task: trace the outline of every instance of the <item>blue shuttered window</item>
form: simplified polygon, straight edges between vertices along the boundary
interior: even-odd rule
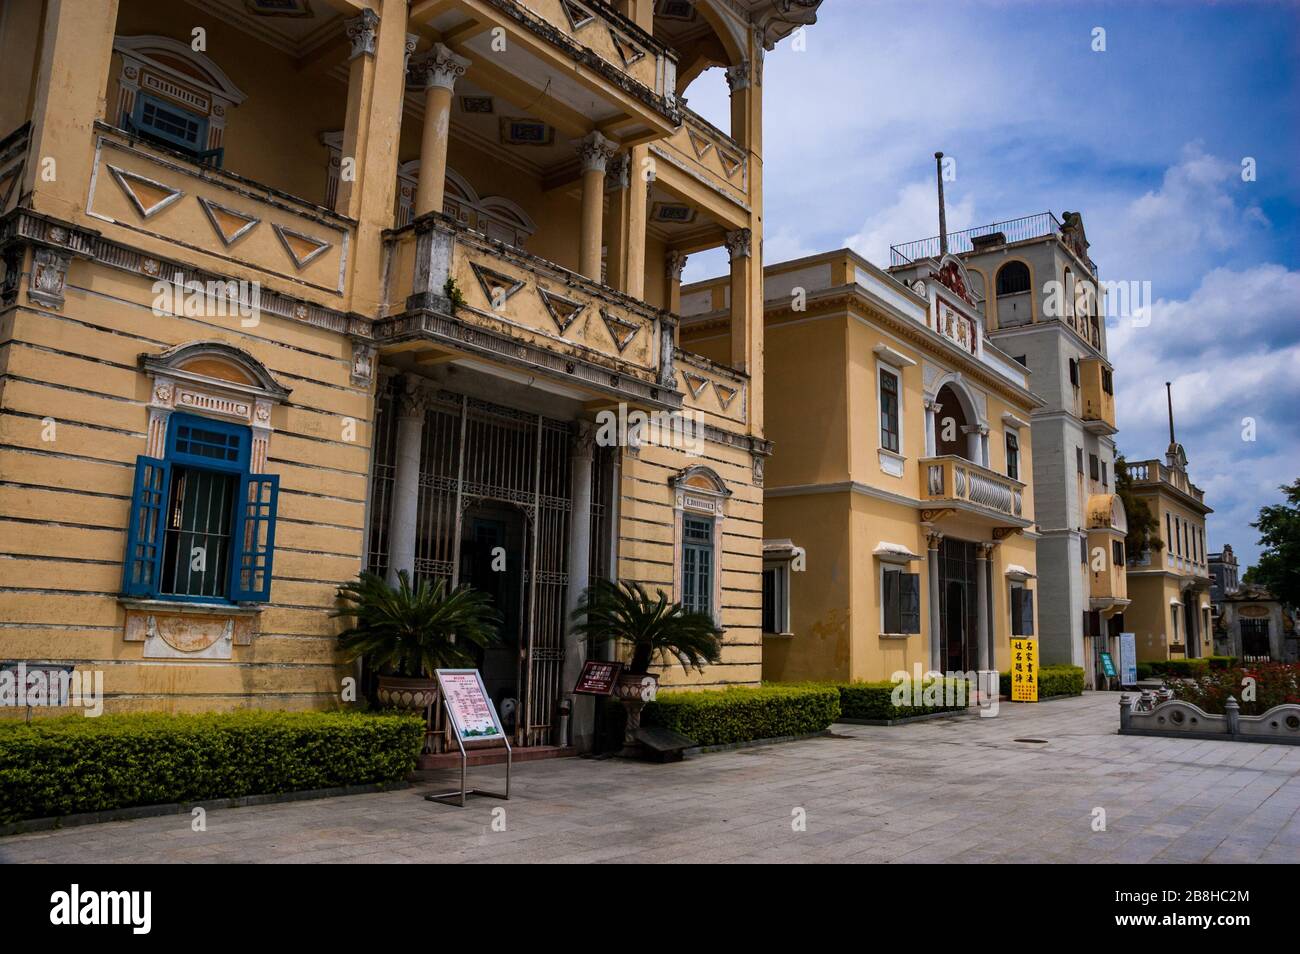
[[[169,491],[169,466],[166,461],[141,455],[137,457],[136,471],[124,569],[123,592],[129,595],[155,595],[158,589],[164,533],[164,513]]]
[[[269,601],[274,543],[276,506],[278,498],[278,475],[246,475],[241,479],[239,499],[242,512],[237,515],[239,529],[236,535],[232,597],[236,601]]]
[[[130,595],[185,601],[224,602],[263,602],[269,600],[278,494],[278,476],[250,474],[251,431],[245,427],[174,412],[168,423],[165,459],[138,457],[124,571],[123,593]]]

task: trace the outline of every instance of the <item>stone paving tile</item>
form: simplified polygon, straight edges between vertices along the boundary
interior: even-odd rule
[[[515,767],[512,800],[471,799],[466,809],[424,801],[423,794],[451,787],[456,773],[427,773],[414,788],[366,795],[208,812],[206,832],[192,832],[190,815],[175,815],[0,838],[0,862],[521,863],[661,863],[726,862],[981,863],[1300,862],[1300,751],[1296,747],[1117,736],[1117,697],[1098,694],[1034,706],[1005,705],[994,720],[965,716],[895,727],[835,726],[835,737],[706,755],[667,765],[577,759],[524,763]],[[472,784],[500,788],[502,769],[473,771]],[[1092,830],[1095,808],[1106,811],[1106,831]],[[793,830],[794,809],[803,809],[807,830]],[[504,809],[505,831],[494,830],[494,809]],[[1046,745],[1015,742],[1019,738],[1047,739]]]

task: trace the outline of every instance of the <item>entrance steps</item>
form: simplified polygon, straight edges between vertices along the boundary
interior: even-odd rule
[[[533,746],[516,748],[512,752],[512,760],[514,764],[545,759],[571,757],[577,754],[572,746]],[[434,754],[421,754],[417,762],[416,772],[452,769],[459,769],[461,756],[459,750]],[[467,763],[469,767],[505,764],[505,750],[501,746],[489,749],[471,749],[467,751]]]

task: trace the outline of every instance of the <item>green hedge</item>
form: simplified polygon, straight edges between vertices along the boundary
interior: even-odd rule
[[[717,691],[661,691],[655,701],[646,705],[642,714],[642,725],[664,727],[683,734],[702,746],[723,745],[772,738],[805,735],[823,731],[840,716],[839,694],[834,687],[822,685],[774,685],[735,687]],[[625,715],[621,704],[612,702],[606,711],[608,716],[606,745],[621,744]]]
[[[969,688],[963,684],[961,697],[957,695],[958,685],[961,680],[947,679],[943,681],[952,686],[950,690],[946,684],[942,690],[944,699],[952,699],[955,704],[895,706],[893,702],[895,683],[890,681],[846,683],[838,685],[841,711],[844,718],[887,721],[946,711],[961,711],[973,704]],[[957,699],[963,699],[962,704],[956,704]]]
[[[0,824],[31,818],[57,816],[152,804],[181,803],[403,780],[414,768],[423,738],[423,720],[411,715],[351,713],[243,711],[192,715],[144,714],[64,717],[22,722],[0,722]]]
[[[1042,699],[1057,696],[1075,696],[1082,695],[1084,684],[1084,671],[1082,667],[1067,665],[1040,666],[1038,684],[1038,697]],[[1003,671],[1000,675],[1000,691],[1002,695],[1009,698],[1011,694],[1011,674]]]
[[[1206,658],[1209,670],[1225,670],[1234,668],[1238,666],[1238,657],[1230,656],[1213,655]]]

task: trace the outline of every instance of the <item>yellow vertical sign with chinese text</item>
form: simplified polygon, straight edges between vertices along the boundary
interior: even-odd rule
[[[1037,640],[1028,638],[1012,638],[1011,643],[1011,701],[1016,702],[1038,702],[1038,669]]]

